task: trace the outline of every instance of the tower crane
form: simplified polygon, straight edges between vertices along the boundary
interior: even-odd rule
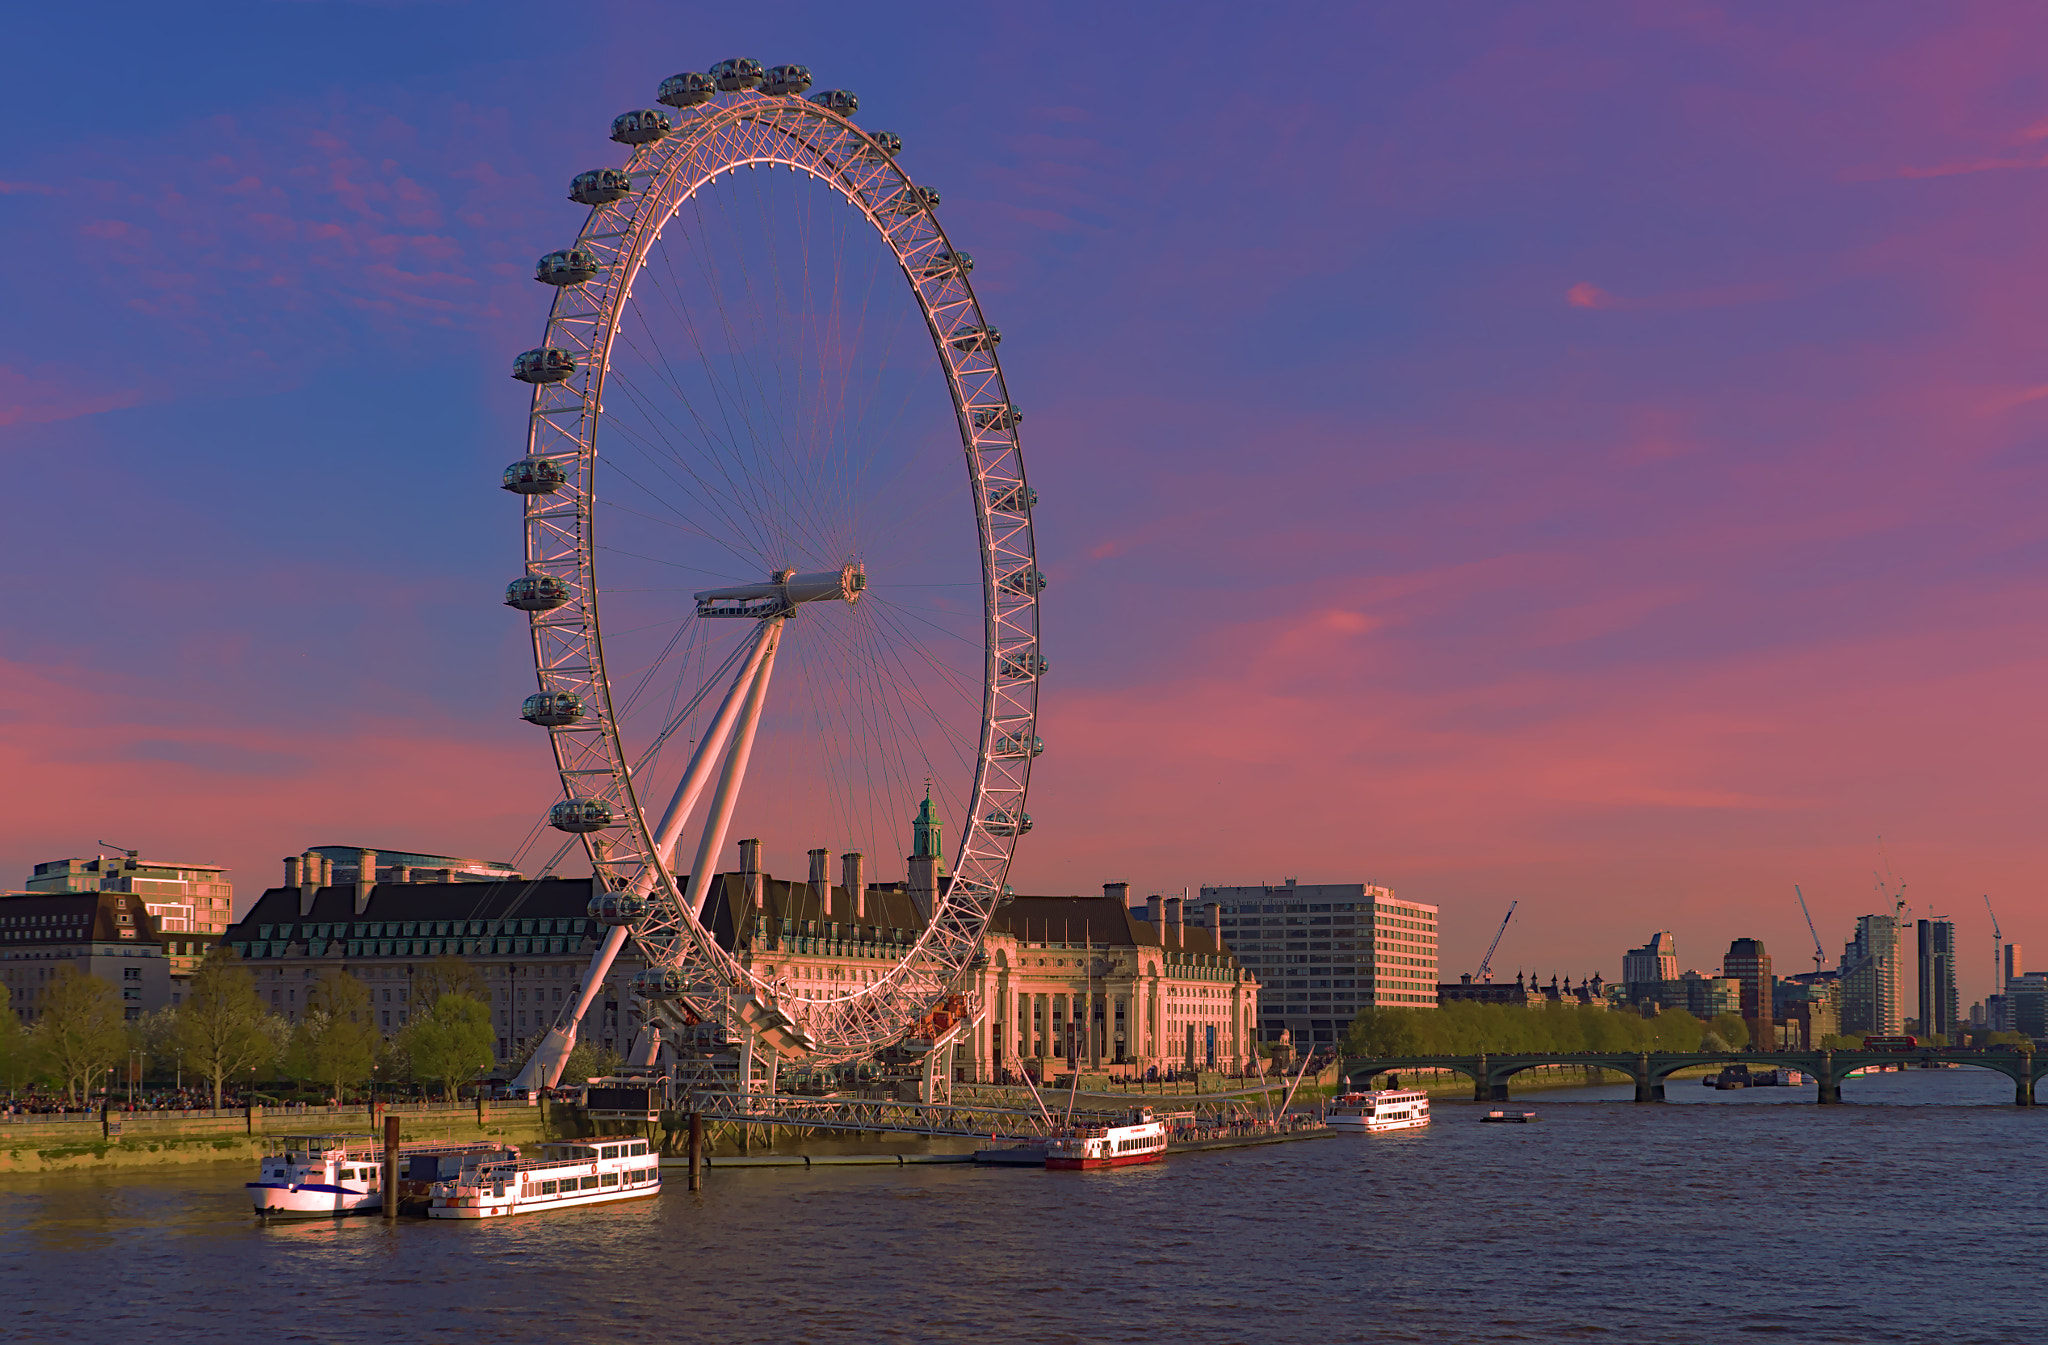
[[[2004,986],[2002,980],[2002,934],[1990,897],[1985,893],[1984,900],[1993,926],[1994,944],[1994,962],[1991,989],[1987,994],[1987,1008],[1990,994],[2004,994]]]
[[[1825,954],[1810,914],[1810,910],[1804,900],[1802,891],[1799,884],[1795,883],[1795,893],[1797,897],[1814,943],[1814,951],[1815,973],[1817,978],[1823,968]]]
[[[1518,899],[1512,901],[1479,968],[1479,981],[1490,984],[1493,975],[1491,961],[1518,904]]]

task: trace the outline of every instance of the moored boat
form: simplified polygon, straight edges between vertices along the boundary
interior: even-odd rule
[[[1348,1093],[1333,1099],[1325,1114],[1325,1121],[1332,1130],[1377,1133],[1425,1127],[1430,1123],[1430,1105],[1427,1093],[1416,1089],[1387,1089]]]
[[[1150,1107],[1132,1110],[1122,1121],[1114,1123],[1084,1123],[1054,1134],[1045,1143],[1045,1168],[1071,1170],[1123,1166],[1159,1161],[1166,1152],[1168,1140],[1165,1124],[1155,1118]]]
[[[382,1212],[384,1151],[372,1135],[283,1135],[276,1149],[261,1157],[258,1180],[246,1183],[256,1214],[267,1219],[328,1217]],[[456,1174],[464,1163],[517,1158],[517,1148],[490,1142],[414,1141],[400,1145],[398,1182],[401,1207],[425,1202],[431,1183]]]
[[[599,1138],[539,1145],[540,1157],[534,1160],[488,1161],[464,1166],[456,1177],[434,1184],[428,1215],[435,1218],[481,1219],[658,1196],[661,1184],[658,1156],[644,1140]]]
[[[1526,1111],[1491,1110],[1480,1118],[1481,1122],[1500,1123],[1533,1123],[1539,1118],[1535,1112]]]

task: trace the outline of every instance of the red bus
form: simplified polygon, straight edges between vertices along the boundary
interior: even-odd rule
[[[1919,1044],[1917,1038],[1911,1035],[1896,1035],[1890,1036],[1868,1035],[1863,1038],[1863,1049],[1870,1051],[1898,1051],[1916,1049]]]

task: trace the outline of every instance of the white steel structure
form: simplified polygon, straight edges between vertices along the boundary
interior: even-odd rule
[[[611,963],[629,936],[646,964],[633,989],[658,1011],[720,1021],[747,1050],[823,1064],[856,1059],[901,1040],[955,988],[980,947],[1021,833],[1036,738],[1040,589],[1018,422],[969,273],[935,216],[939,193],[913,183],[897,163],[898,138],[855,126],[856,98],[839,89],[807,97],[808,70],[736,60],[663,82],[661,104],[617,117],[611,138],[632,147],[626,166],[578,174],[570,198],[591,208],[574,245],[541,258],[535,278],[557,289],[543,346],[518,356],[513,376],[534,385],[526,457],[506,470],[504,486],[524,497],[525,571],[505,601],[529,614],[539,689],[521,713],[550,734],[565,796],[549,820],[583,839],[598,883],[591,914],[612,928],[581,988],[520,1078],[525,1086],[553,1083]],[[900,847],[910,808],[925,789],[961,829],[956,858],[911,953],[848,981],[802,986],[748,972],[713,936],[711,874],[746,827],[795,853],[826,828],[846,854],[849,885],[863,890],[861,856]]]

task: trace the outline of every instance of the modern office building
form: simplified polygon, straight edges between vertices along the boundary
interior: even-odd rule
[[[2048,973],[2018,974],[2006,983],[2006,1015],[2010,1026],[2004,1030],[2020,1033],[2039,1043],[2048,1042]]]
[[[140,894],[122,891],[32,891],[0,895],[0,984],[7,985],[10,1005],[21,1023],[32,1024],[41,1017],[60,967],[100,978],[115,986],[126,1020],[173,1003],[173,982],[165,945]]]
[[[371,868],[373,882],[384,881],[402,883],[518,881],[523,875],[508,862],[352,846],[323,845],[309,848],[303,855],[285,858],[288,885],[298,885],[299,879],[290,873],[296,862],[303,876],[315,878],[324,886],[358,882],[365,862]]]
[[[38,863],[24,885],[29,892],[50,893],[121,892],[141,896],[169,962],[174,998],[182,991],[182,985],[232,921],[233,885],[226,880],[224,867],[142,859],[136,850]]]
[[[1832,971],[1799,974],[1777,981],[1774,990],[1774,1013],[1780,1044],[1790,1049],[1817,1050],[1823,1038],[1840,1033],[1839,975]]]
[[[1674,936],[1670,931],[1659,931],[1644,947],[1627,950],[1624,954],[1622,979],[1626,1000],[1631,1003],[1655,1001],[1661,983],[1678,979],[1679,969]]]
[[[1438,998],[1438,907],[1397,898],[1390,888],[1361,883],[1302,884],[1292,878],[1277,886],[1202,886],[1203,923],[1212,926],[1258,983],[1261,1039],[1277,1043],[1285,1032],[1299,1050],[1336,1046],[1359,1010],[1378,1007],[1434,1008]]]
[[[1921,1035],[1941,1035],[1952,1039],[1958,1028],[1958,994],[1955,975],[1955,934],[1953,922],[1945,919],[1922,919],[1917,922],[1918,1022]]]
[[[2000,971],[1998,982],[1984,1002],[1985,1023],[1990,1031],[2013,1031],[2007,987],[2024,974],[2024,969],[2021,945],[2016,942],[2003,945]]]
[[[1751,1041],[1761,1048],[1774,1043],[1774,979],[1771,959],[1762,941],[1750,937],[1733,940],[1723,960],[1722,973],[1725,978],[1736,980],[1740,986],[1740,1015],[1749,1027]]]
[[[1866,915],[1858,918],[1856,936],[1846,945],[1841,964],[1841,1010],[1842,1032],[1849,1035],[1897,1035],[1903,1032],[1903,1012],[1900,932],[1896,918],[1888,915]]]

